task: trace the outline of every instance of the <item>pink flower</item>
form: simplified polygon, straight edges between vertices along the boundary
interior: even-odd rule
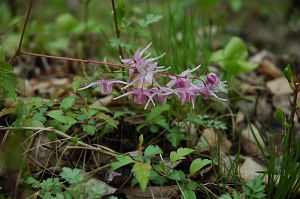
[[[128,64],[130,65],[129,74],[129,79],[130,79],[134,72],[137,70],[140,72],[142,69],[143,68],[149,68],[147,67],[153,65],[153,62],[158,59],[165,55],[166,54],[163,54],[157,57],[153,58],[148,58],[150,55],[150,53],[144,57],[143,58],[143,53],[150,47],[152,43],[149,43],[145,48],[141,50],[139,49],[135,52],[133,57],[130,59],[121,59],[121,62],[124,64]]]
[[[154,106],[155,106],[155,104],[152,98],[150,91],[140,88],[135,88],[122,95],[112,99],[118,99],[122,97],[123,97],[133,94],[131,95],[135,95],[134,98],[134,102],[138,104],[144,104],[147,100],[147,102],[144,109],[146,109],[150,101],[151,101]]]
[[[213,73],[210,73],[206,75],[206,78],[205,83],[207,87],[209,87],[213,88],[213,87],[217,88],[221,91],[224,92],[225,90],[225,86],[224,82],[221,81],[217,75]]]
[[[152,95],[151,94],[152,98],[153,98],[158,101],[162,103],[166,103],[167,99],[168,96],[175,93],[174,90],[171,89],[166,87],[162,87],[158,85],[157,86],[157,87],[152,88],[148,91],[150,91]]]
[[[192,69],[193,70],[188,69],[182,72],[180,75],[176,76],[169,76],[172,80],[169,82],[168,82],[166,86],[169,87],[173,87],[175,84],[177,88],[185,88],[190,86],[191,82],[189,78],[189,75],[193,72],[201,67],[201,65],[197,66],[196,68]]]
[[[100,87],[102,93],[104,94],[108,94],[112,93],[112,84],[116,83],[123,84],[127,84],[129,83],[119,80],[111,79],[113,80],[100,80],[96,82],[90,84],[82,88],[78,89],[79,90],[83,90],[93,86],[96,85]]]

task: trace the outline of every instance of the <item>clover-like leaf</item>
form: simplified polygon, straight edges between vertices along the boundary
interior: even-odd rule
[[[209,164],[211,164],[212,161],[207,159],[204,159],[198,158],[196,159],[191,163],[190,168],[190,174],[194,174],[196,172],[200,170],[204,167]]]
[[[117,161],[117,162],[112,163],[111,166],[112,170],[115,170],[126,165],[134,162],[134,161],[131,157],[127,156],[120,155],[122,156],[118,156],[116,157]]]
[[[172,163],[174,163],[179,160],[184,159],[185,159],[185,156],[189,155],[189,154],[194,152],[195,151],[194,149],[186,148],[179,148],[176,152],[174,151],[173,150],[170,154],[170,159]]]
[[[162,149],[158,146],[149,145],[145,150],[144,152],[144,156],[149,157],[154,155],[163,153]]]

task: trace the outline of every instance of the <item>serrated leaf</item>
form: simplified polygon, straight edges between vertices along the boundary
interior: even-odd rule
[[[162,149],[158,146],[149,145],[145,150],[144,152],[144,156],[149,157],[153,156],[154,155],[163,153]]]
[[[205,120],[202,120],[204,119],[200,117],[197,115],[191,114],[186,118],[186,121],[194,122],[192,123],[199,125],[203,125],[201,126],[205,125]]]
[[[61,101],[60,108],[61,108],[66,110],[70,108],[75,104],[76,100],[76,99],[77,98],[73,97],[70,96],[65,98]]]
[[[182,133],[177,130],[179,129],[170,129],[168,135],[167,133],[167,138],[171,143],[173,147],[178,147],[178,145],[182,142],[180,141],[186,140],[186,138],[185,134]]]
[[[138,162],[134,164],[132,171],[135,177],[140,185],[141,190],[144,191],[146,190],[149,180],[150,176],[151,166],[150,164],[141,162]]]
[[[162,112],[170,110],[171,106],[168,104],[162,104],[164,105],[160,105],[153,108],[151,110],[147,117],[146,122],[149,122],[155,119],[157,116],[161,115]]]
[[[32,117],[33,120],[36,120],[41,122],[45,122],[47,120],[45,116],[41,113],[35,113]]]
[[[103,120],[109,124],[111,126],[117,129],[118,127],[119,122],[116,120],[115,120],[110,116],[103,113],[98,113],[96,116],[97,118]]]
[[[61,171],[60,176],[64,179],[69,183],[71,184],[75,184],[79,183],[84,179],[84,175],[82,171],[83,170],[77,169],[72,169],[67,167],[63,167],[62,172]]]
[[[177,170],[173,169],[171,173],[168,175],[166,176],[169,178],[176,181],[180,181],[185,179],[185,173],[183,171],[179,170]]]
[[[204,159],[199,158],[195,159],[191,164],[190,167],[190,173],[191,175],[202,169],[204,167],[208,165],[209,163],[210,165],[212,161],[207,159]]]
[[[134,162],[134,161],[131,157],[127,156],[120,155],[122,156],[118,156],[116,157],[117,161],[117,162],[112,163],[111,166],[112,170],[115,170],[126,165]]]
[[[96,131],[96,127],[91,125],[83,125],[83,131],[89,135],[94,135]]]
[[[60,122],[65,124],[72,125],[78,122],[76,121],[78,120],[76,120],[70,116],[66,116],[62,114],[64,113],[60,110],[51,110],[53,111],[49,111],[47,115],[52,118]]]
[[[165,129],[170,129],[169,123],[167,122],[165,118],[162,118],[158,120],[155,120],[155,124],[156,124],[164,128]]]
[[[0,79],[1,79],[0,83],[0,87],[2,87],[3,88],[5,92],[5,96],[9,97],[10,98],[16,99],[16,82],[15,82],[13,69],[11,65],[1,60],[0,61]]]
[[[179,148],[176,152],[174,151],[173,150],[170,154],[170,160],[173,164],[174,163],[179,160],[184,159],[186,158],[184,157],[194,152],[195,151],[194,149],[186,148]]]

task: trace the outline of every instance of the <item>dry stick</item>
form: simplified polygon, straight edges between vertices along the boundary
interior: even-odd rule
[[[53,59],[67,61],[71,61],[84,63],[91,64],[91,63],[95,64],[106,65],[112,67],[114,66],[127,69],[130,69],[131,67],[120,64],[111,63],[107,62],[102,62],[94,60],[89,60],[74,58],[68,57],[56,56],[44,54],[28,52],[20,51],[19,54],[20,56],[24,55],[24,56],[43,57],[50,59]],[[179,75],[174,74],[165,72],[161,72],[159,73],[166,76],[170,76],[175,77],[180,79],[184,79],[188,77],[183,77]],[[202,79],[198,78],[190,77],[190,79],[203,81]]]
[[[110,66],[115,66],[123,68],[127,68],[129,69],[130,67],[124,65],[111,63],[106,62],[102,62],[93,60],[89,60],[73,58],[67,57],[55,56],[43,54],[35,53],[20,51],[20,55],[24,55],[38,57],[43,57],[51,59],[61,60],[66,61],[72,61],[85,63],[89,64],[90,63],[98,64]]]
[[[28,130],[37,131],[41,130],[51,132],[59,136],[67,139],[71,139],[72,137],[62,132],[52,128],[48,128],[32,127],[2,127],[1,126],[0,131],[13,130]],[[101,145],[97,145],[97,147],[95,147],[84,142],[80,141],[78,141],[77,144],[92,150],[94,150],[102,153],[108,155],[115,157],[119,155],[121,154],[117,152],[116,152],[109,148]]]
[[[28,6],[28,8],[25,20],[22,31],[18,47],[15,53],[11,59],[9,60],[9,64],[13,64],[16,58],[16,57],[20,55],[21,47],[22,49],[23,40],[25,33],[26,29],[29,19],[32,8],[33,2],[35,0],[30,0]]]

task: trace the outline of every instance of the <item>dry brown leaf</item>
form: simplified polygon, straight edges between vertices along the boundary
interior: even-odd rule
[[[260,63],[259,68],[258,66],[258,71],[262,73],[270,76],[274,78],[277,78],[282,76],[283,75],[282,73],[275,65],[271,60],[267,59],[263,59]]]
[[[273,94],[277,96],[283,95],[287,95],[292,93],[292,89],[291,89],[289,84],[286,78],[285,77],[281,77],[267,82],[266,85],[271,92]]]
[[[251,124],[241,132],[242,142],[242,146],[246,153],[249,154],[253,155],[254,154],[259,154],[260,152],[257,142],[262,146],[263,147],[265,146],[262,138],[258,130],[255,125]],[[257,139],[257,141],[255,140]],[[256,139],[255,138],[256,136]]]
[[[252,180],[257,176],[262,174],[260,173],[266,170],[266,167],[264,165],[260,164],[253,159],[254,158],[248,157],[244,157],[245,160],[240,168],[240,174],[243,179],[248,180]]]
[[[196,147],[200,153],[208,150],[217,148],[218,144],[218,139],[220,139],[219,143],[220,145],[221,150],[224,154],[228,154],[232,145],[232,144],[228,139],[226,135],[220,132],[218,133],[212,128],[208,128],[206,129],[205,129]]]

